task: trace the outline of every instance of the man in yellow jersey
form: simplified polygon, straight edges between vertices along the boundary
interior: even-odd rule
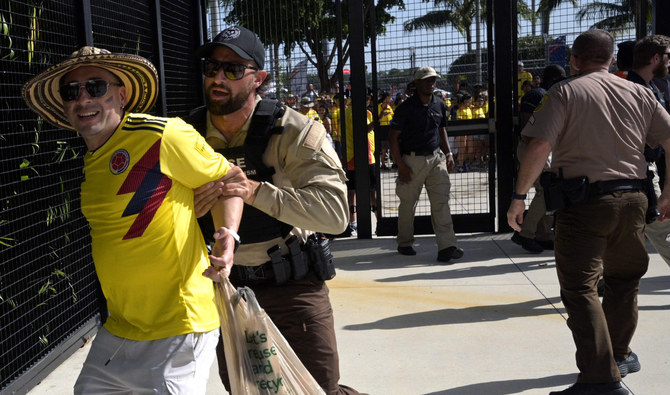
[[[519,100],[527,92],[523,90],[523,83],[526,81],[533,82],[533,75],[529,72],[524,69],[524,64],[522,61],[518,61],[518,70],[517,74],[518,80],[518,94]]]
[[[319,115],[314,109],[314,102],[307,96],[303,96],[301,99],[299,112],[309,118],[315,120],[319,121]]]
[[[240,198],[223,199],[218,207],[218,241],[210,258],[197,223],[194,206],[194,189],[232,172],[228,161],[210,148],[195,129],[178,118],[164,118],[141,114],[153,107],[157,96],[158,79],[155,67],[143,57],[127,54],[113,54],[103,48],[83,47],[69,58],[31,79],[23,88],[23,97],[30,108],[50,123],[63,128],[76,130],[83,138],[88,149],[84,159],[85,180],[81,187],[81,208],[91,227],[92,253],[96,270],[109,310],[104,327],[99,330],[74,388],[74,393],[173,393],[204,394],[219,335],[219,319],[211,280],[202,275],[212,263],[230,271],[243,202]]]

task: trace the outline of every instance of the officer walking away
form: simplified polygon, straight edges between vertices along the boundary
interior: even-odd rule
[[[89,149],[84,158],[84,181],[81,186],[81,210],[90,224],[94,265],[107,303],[109,315],[97,333],[74,388],[74,393],[167,393],[204,394],[219,335],[219,319],[211,280],[201,274],[210,266],[205,243],[196,222],[193,189],[223,176],[231,169],[229,162],[211,149],[193,127],[176,118],[164,118],[141,114],[152,108],[158,95],[158,78],[155,66],[143,57],[127,54],[113,54],[106,50],[84,46],[69,58],[31,79],[23,88],[23,97],[30,108],[53,125],[77,131]],[[222,200],[217,210],[217,225],[225,225],[216,234],[221,240],[210,259],[224,271],[232,266],[234,239],[243,206],[242,198]]]
[[[509,225],[519,232],[523,219],[525,195],[541,172],[551,151],[552,155],[551,176],[543,176],[545,188],[550,190],[546,203],[548,210],[555,210],[555,258],[562,300],[568,314],[568,322],[576,347],[576,361],[579,372],[576,384],[565,390],[550,394],[629,394],[621,384],[622,376],[640,369],[640,362],[630,348],[638,317],[637,301],[640,279],[648,269],[648,258],[644,236],[647,199],[645,193],[647,168],[644,153],[645,144],[670,148],[670,117],[649,90],[607,72],[613,61],[614,39],[608,31],[590,30],[576,37],[571,56],[571,67],[578,75],[554,85],[544,98],[544,103],[531,117],[521,134],[529,139],[526,157],[522,162],[513,199],[507,214]],[[670,214],[670,194],[666,187],[659,202],[661,219]],[[601,273],[606,281],[602,304],[597,295],[597,282]]]
[[[239,231],[241,244],[235,255],[235,263],[229,277],[235,287],[247,286],[253,290],[259,302],[305,366],[327,394],[358,394],[354,389],[339,385],[339,364],[332,310],[325,281],[335,275],[327,238],[317,231],[336,235],[345,229],[349,218],[344,171],[322,124],[272,100],[261,100],[259,95],[271,81],[264,68],[265,47],[254,33],[242,27],[230,27],[218,34],[214,39],[197,50],[196,55],[202,59],[206,105],[193,111],[189,118],[215,149],[224,152],[245,171],[201,189],[198,197],[203,207],[220,192],[225,196],[241,196],[246,204]],[[217,351],[221,379],[225,387],[230,390],[223,345],[220,341]]]
[[[436,235],[438,250],[437,261],[446,263],[462,257],[464,253],[457,245],[449,204],[450,185],[449,173],[454,167],[453,155],[450,148],[446,129],[448,117],[446,104],[434,94],[437,79],[441,77],[429,66],[419,68],[414,75],[415,93],[397,108],[389,132],[389,141],[392,157],[398,167],[398,177],[396,183],[396,193],[400,201],[398,212],[398,252],[403,255],[417,255],[412,245],[414,241],[414,219],[417,203],[423,186],[425,185],[431,208],[431,219],[433,228]]]

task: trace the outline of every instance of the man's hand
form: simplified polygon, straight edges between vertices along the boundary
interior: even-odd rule
[[[398,179],[403,183],[408,183],[411,181],[412,177],[412,172],[411,168],[406,165],[402,160],[403,159],[399,159],[397,162],[398,172]]]
[[[521,226],[520,226],[523,222],[523,214],[525,210],[525,200],[512,199],[510,206],[507,213],[508,224],[516,231],[521,231]]]
[[[668,191],[666,187],[662,193],[658,200],[657,208],[660,213],[660,218],[659,216],[658,221],[662,222],[670,219],[670,191]]]
[[[220,180],[216,180],[205,184],[194,190],[194,204],[196,216],[199,218],[206,214],[212,207],[217,200],[222,195],[224,183]]]
[[[221,276],[228,277],[230,273],[233,264],[235,245],[235,240],[226,227],[220,227],[213,236],[215,240],[212,250],[212,253],[209,257],[211,264],[202,274],[216,282],[220,281]]]
[[[235,166],[220,180],[224,182],[223,191],[223,196],[237,196],[242,198],[244,202],[251,205],[255,199],[257,191],[260,186],[259,182],[247,178],[242,168]]]
[[[448,172],[452,172],[455,165],[455,162],[453,158],[453,155],[447,155],[447,160],[446,158]]]

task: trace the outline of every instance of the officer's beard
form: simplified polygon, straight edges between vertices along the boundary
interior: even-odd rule
[[[211,84],[207,89],[206,96],[206,104],[209,111],[212,115],[227,115],[236,112],[242,108],[252,92],[251,87],[244,86],[244,90],[235,94],[229,89],[223,85],[217,86],[215,84]],[[213,87],[222,88],[229,93],[227,97],[219,99],[213,97],[212,93]]]
[[[668,67],[666,67],[664,62],[660,62],[654,69],[653,72],[653,76],[656,78],[663,78],[668,75],[669,72]]]

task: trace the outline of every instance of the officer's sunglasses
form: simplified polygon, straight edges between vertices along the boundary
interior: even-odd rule
[[[247,69],[258,71],[259,68],[238,63],[222,62],[212,59],[203,59],[202,64],[203,74],[207,77],[211,78],[215,77],[220,69],[222,69],[227,80],[238,80],[243,78]]]
[[[86,81],[82,86],[77,82],[73,82],[61,85],[59,88],[59,92],[64,102],[76,101],[79,97],[82,88],[85,88],[89,95],[93,98],[98,98],[104,96],[107,92],[109,85],[118,86],[122,85],[118,83],[108,82],[103,79],[96,78]]]

